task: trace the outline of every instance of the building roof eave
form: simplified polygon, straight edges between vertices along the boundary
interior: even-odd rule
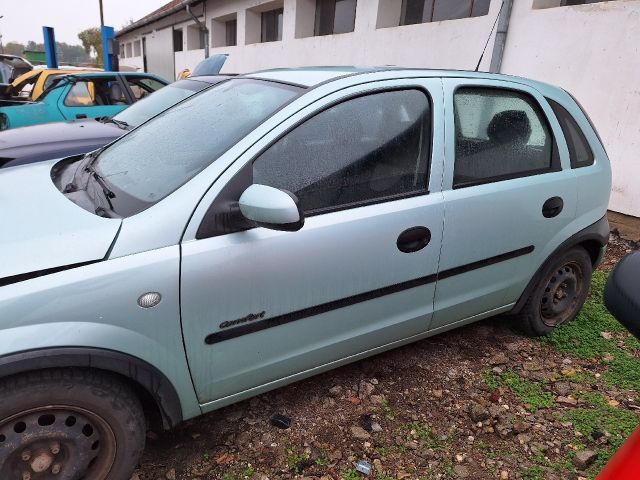
[[[188,5],[193,5],[204,2],[206,0],[181,0],[178,4],[165,10],[163,7],[135,22],[127,26],[116,32],[116,38],[131,32],[181,11]],[[170,4],[174,2],[169,2]]]

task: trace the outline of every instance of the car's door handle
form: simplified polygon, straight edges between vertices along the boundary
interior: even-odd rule
[[[557,196],[547,199],[543,205],[542,209],[542,213],[545,218],[550,218],[554,217],[558,215],[562,212],[564,203],[562,198]]]
[[[403,231],[399,236],[397,240],[397,248],[404,253],[409,253],[416,252],[427,246],[431,239],[431,233],[429,229],[423,226],[416,226]]]
[[[76,114],[75,117],[77,119],[86,119],[87,117],[87,115],[85,114]]]

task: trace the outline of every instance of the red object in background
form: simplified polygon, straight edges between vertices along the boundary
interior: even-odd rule
[[[635,431],[615,454],[596,478],[596,480],[640,480],[640,427]]]

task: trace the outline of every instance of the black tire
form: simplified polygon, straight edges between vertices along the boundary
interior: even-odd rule
[[[591,281],[593,267],[589,254],[582,247],[574,247],[551,258],[544,267],[540,280],[520,312],[515,316],[516,326],[526,334],[530,336],[544,336],[550,333],[557,326],[572,320],[579,312],[587,298]]]
[[[0,381],[0,479],[5,480],[81,480],[128,480],[137,464],[144,447],[145,435],[145,419],[140,401],[130,388],[116,377],[102,372],[83,369],[50,369],[14,376]]]

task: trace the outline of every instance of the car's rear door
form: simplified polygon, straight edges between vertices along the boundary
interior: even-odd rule
[[[547,101],[537,90],[529,86],[513,82],[457,78],[444,80],[446,119],[446,164],[444,178],[445,224],[438,285],[432,329],[449,326],[455,322],[475,319],[509,309],[517,300],[534,273],[552,251],[568,237],[567,226],[576,218],[577,188],[574,172],[570,169],[567,146],[558,123]]]
[[[254,393],[351,359],[360,354],[424,333],[431,319],[443,219],[441,186],[443,149],[442,96],[440,79],[381,81],[341,90],[304,109],[248,151],[216,182],[217,196],[196,234],[182,243],[181,307],[184,336],[190,368],[200,402],[229,403],[239,393]],[[297,196],[306,215],[304,227],[298,232],[282,232],[260,228],[238,231],[221,215],[252,182],[289,190]]]

